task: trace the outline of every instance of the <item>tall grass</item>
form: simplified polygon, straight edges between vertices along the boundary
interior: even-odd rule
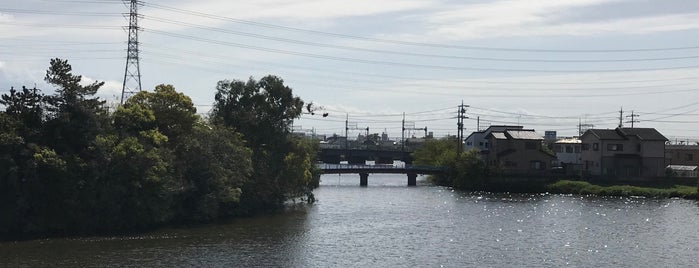
[[[605,186],[593,184],[583,181],[578,181],[562,180],[547,186],[547,190],[552,193],[567,194],[595,195],[602,196],[639,196],[659,198],[663,198],[678,197],[690,199],[699,199],[697,187],[692,186],[676,185],[666,188],[644,187],[628,185],[613,185]]]

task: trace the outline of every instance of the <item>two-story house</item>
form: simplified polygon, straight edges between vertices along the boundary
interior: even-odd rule
[[[543,137],[531,129],[507,129],[509,130],[491,132],[486,138],[489,143],[489,147],[490,151],[487,155],[487,164],[501,168],[504,173],[513,174],[543,174],[549,172],[552,163],[555,159],[555,155],[544,149],[543,141]]]
[[[665,143],[668,139],[653,128],[617,128],[612,130],[608,129],[589,129],[580,138],[582,142],[581,147],[582,152],[583,170],[592,176],[606,176],[626,179],[656,177],[664,176],[665,170]]]
[[[511,129],[512,130],[519,130],[523,129],[523,126],[493,125],[484,130],[471,133],[464,141],[464,147],[465,151],[469,151],[475,149],[479,150],[482,154],[484,161],[487,157],[487,154],[489,150],[489,142],[486,137],[492,132],[500,132]]]

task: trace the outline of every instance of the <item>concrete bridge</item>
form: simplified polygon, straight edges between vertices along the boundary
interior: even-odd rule
[[[398,160],[408,164],[412,164],[412,151],[407,151],[383,149],[343,149],[325,148],[320,150],[318,157],[323,163],[327,163],[338,164],[342,161],[346,161],[350,164],[363,164],[367,161],[374,161],[378,164],[393,164],[393,160]]]
[[[350,164],[318,164],[318,168],[322,171],[323,174],[360,174],[360,186],[368,186],[368,176],[373,173],[386,174],[406,174],[408,178],[407,186],[416,186],[416,179],[418,175],[432,175],[444,173],[445,169],[440,167],[424,166],[415,166],[407,164],[403,166],[385,165],[380,164],[378,165]]]

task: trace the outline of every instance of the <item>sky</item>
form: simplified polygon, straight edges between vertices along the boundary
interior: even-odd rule
[[[370,133],[386,132],[393,138],[400,137],[404,113],[408,136],[423,137],[425,128],[438,137],[457,134],[457,106],[468,105],[465,134],[494,125],[520,125],[538,132],[557,131],[559,136],[576,136],[581,124],[604,129],[618,127],[621,112],[623,126],[646,127],[656,128],[672,141],[699,141],[699,1],[693,0],[408,0],[356,1],[324,0],[291,1],[279,0],[240,1],[215,0],[144,0],[139,7],[139,54],[142,90],[153,90],[157,84],[169,84],[191,97],[201,114],[210,111],[218,81],[257,79],[269,74],[281,77],[297,96],[322,108],[316,115],[305,114],[293,124],[297,131],[345,135],[345,121],[349,121],[349,137],[355,137],[369,128]],[[0,93],[6,93],[12,87],[36,87],[49,94],[55,89],[42,81],[51,58],[67,59],[86,82],[106,81],[98,96],[113,102],[119,102],[126,63],[128,6],[118,0],[5,0],[0,3]]]

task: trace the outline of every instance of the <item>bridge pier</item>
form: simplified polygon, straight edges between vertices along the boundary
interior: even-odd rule
[[[416,182],[417,174],[413,173],[409,173],[407,174],[408,178],[408,186],[416,186]]]
[[[364,186],[364,187],[368,186],[368,178],[369,174],[367,173],[359,173],[360,177],[360,186]]]

